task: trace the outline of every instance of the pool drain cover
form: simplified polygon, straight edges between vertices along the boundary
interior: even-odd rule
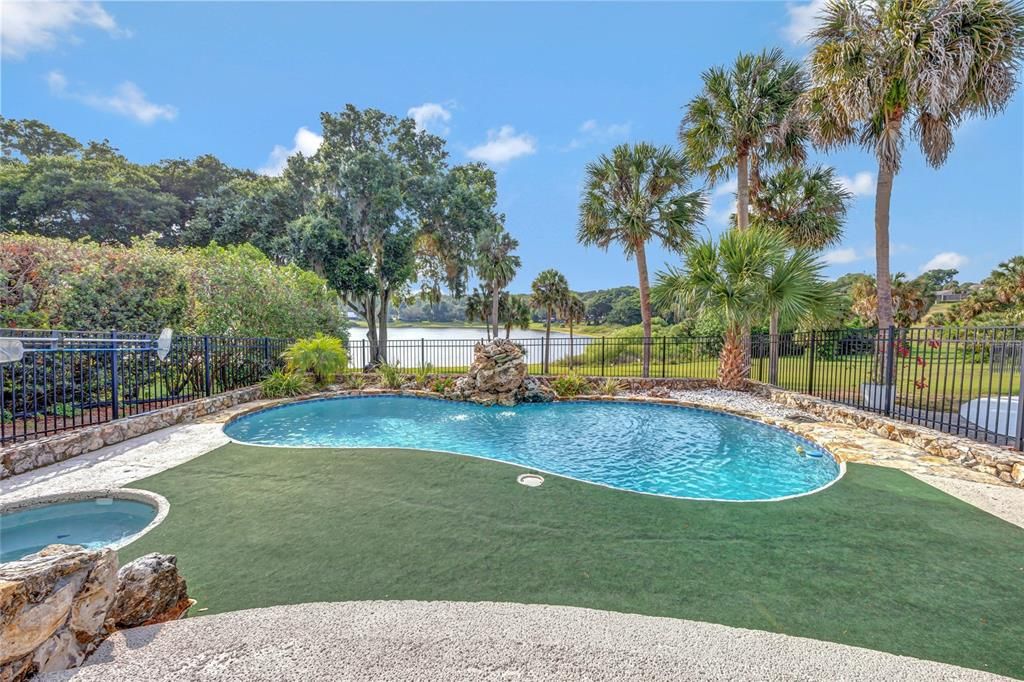
[[[522,485],[529,487],[538,487],[544,482],[544,478],[538,474],[529,473],[525,474],[522,474],[517,477],[517,482]]]

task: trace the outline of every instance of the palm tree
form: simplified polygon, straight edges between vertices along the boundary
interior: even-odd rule
[[[801,166],[789,165],[765,179],[753,202],[752,226],[779,232],[789,246],[798,249],[819,250],[840,242],[848,203],[853,197],[835,177],[833,169],[819,166],[811,169]],[[780,318],[781,311],[773,308],[769,318],[769,383],[776,384],[778,380]],[[785,281],[779,281],[779,286],[785,286]]]
[[[533,282],[531,286],[531,305],[536,309],[543,311],[546,317],[545,338],[542,371],[547,374],[549,366],[549,353],[551,321],[554,315],[561,307],[569,292],[567,280],[561,273],[553,269],[548,269],[540,273]]]
[[[706,204],[701,192],[686,192],[691,175],[682,156],[667,147],[656,147],[646,142],[633,145],[620,145],[587,166],[586,186],[581,202],[577,240],[583,245],[595,245],[606,250],[613,241],[619,243],[628,258],[636,258],[639,283],[644,338],[642,376],[649,376],[651,325],[649,279],[646,255],[646,243],[657,237],[667,249],[678,251],[692,240],[694,227],[702,220]]]
[[[895,326],[903,328],[910,326],[922,318],[930,305],[931,299],[925,291],[921,282],[907,279],[905,273],[896,273],[891,279],[889,288],[892,301]],[[856,282],[851,290],[852,303],[851,310],[869,325],[877,325],[878,291],[877,281],[870,277],[865,277]]]
[[[796,106],[806,86],[806,79],[798,63],[786,59],[781,49],[774,49],[757,54],[740,54],[731,69],[714,67],[702,73],[703,91],[689,103],[679,129],[679,138],[691,167],[704,173],[711,185],[728,178],[735,169],[737,181],[737,223],[740,230],[748,229],[751,188],[759,189],[762,167],[783,162],[801,162],[804,158],[805,125]]]
[[[575,293],[570,292],[562,303],[560,314],[563,320],[569,327],[569,352],[568,363],[570,368],[573,366],[574,346],[573,326],[585,320],[586,307],[584,301]]]
[[[518,246],[518,241],[510,236],[500,224],[492,228],[483,230],[477,237],[475,266],[478,275],[486,291],[490,297],[490,333],[494,338],[498,338],[499,326],[499,298],[502,291],[512,280],[521,263],[520,258],[512,253]]]
[[[823,293],[829,290],[819,275],[823,265],[806,250],[791,250],[778,232],[760,229],[728,231],[717,242],[704,241],[687,248],[684,268],[660,273],[652,294],[656,306],[661,309],[683,309],[715,315],[725,323],[725,332],[719,365],[719,379],[721,387],[735,390],[743,387],[748,370],[748,357],[743,342],[743,330],[775,310],[785,319],[799,321],[820,313],[829,300]]]
[[[990,116],[1004,109],[1015,91],[1024,50],[1024,10],[1020,4],[995,0],[834,0],[826,5],[811,36],[814,46],[811,58],[812,86],[805,97],[816,144],[827,150],[857,142],[876,156],[878,168],[875,202],[876,277],[879,284],[875,317],[883,330],[894,324],[893,297],[890,285],[889,240],[890,205],[893,180],[899,169],[906,135],[917,141],[930,166],[941,167],[952,148],[954,131],[968,116]]]
[[[465,313],[466,320],[471,323],[478,321],[488,323],[489,319],[488,314],[489,304],[487,294],[478,288],[477,290],[471,293],[466,296]],[[489,339],[491,338],[490,327],[487,325],[487,335]]]
[[[531,314],[529,306],[525,300],[521,297],[512,295],[507,292],[503,292],[499,304],[499,316],[505,329],[506,339],[510,339],[511,329],[515,327],[522,330],[529,330],[531,322]]]

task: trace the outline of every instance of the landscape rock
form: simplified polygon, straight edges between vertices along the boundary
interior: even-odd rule
[[[178,572],[175,555],[151,553],[126,564],[117,574],[118,582],[115,601],[108,617],[117,628],[127,628],[162,622],[175,618],[179,615],[188,601],[186,580]]]
[[[553,400],[554,393],[539,380],[527,377],[527,363],[524,349],[518,344],[508,340],[497,339],[489,342],[479,342],[474,349],[474,358],[468,374],[456,380],[453,386],[445,392],[445,397],[455,400],[463,400],[485,405],[511,406],[521,402],[543,402]]]

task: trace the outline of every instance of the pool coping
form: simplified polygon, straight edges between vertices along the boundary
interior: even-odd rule
[[[363,450],[403,450],[413,452],[432,452],[455,455],[499,463],[530,471],[618,491],[670,499],[703,502],[754,503],[786,501],[818,493],[829,488],[843,478],[847,472],[846,461],[826,446],[781,425],[735,410],[716,409],[679,400],[604,396],[579,396],[569,399],[557,399],[551,402],[567,404],[593,402],[612,402],[654,405],[704,412],[752,422],[783,431],[792,438],[828,454],[838,466],[837,476],[827,483],[812,490],[778,497],[745,500],[704,497],[693,497],[634,490],[579,478],[560,473],[485,456],[441,449],[385,446],[363,446],[285,445],[254,443],[237,440],[227,433],[226,428],[237,421],[262,412],[272,411],[297,404],[347,399],[368,399],[378,397],[399,397],[409,399],[433,400],[450,403],[463,401],[453,401],[437,395],[401,390],[377,390],[371,393],[360,391],[348,391],[330,395],[320,395],[283,400],[277,404],[261,406],[234,414],[220,425],[221,433],[232,443],[245,446],[278,449]],[[479,407],[490,407],[469,402]]]
[[[88,489],[54,493],[0,503],[0,514],[14,513],[52,504],[79,502],[102,498],[108,498],[146,503],[154,507],[156,511],[154,518],[142,529],[113,543],[103,546],[116,551],[139,539],[162,523],[169,513],[171,505],[166,498],[157,493],[143,489],[123,488],[110,488]]]

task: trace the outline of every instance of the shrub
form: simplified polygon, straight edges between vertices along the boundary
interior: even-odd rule
[[[614,396],[621,390],[622,386],[621,381],[611,378],[607,378],[600,388],[601,394],[608,396]]]
[[[589,390],[589,383],[586,378],[574,373],[569,373],[558,377],[551,382],[551,386],[557,395],[562,398],[573,397],[585,393]]]
[[[435,380],[432,388],[434,392],[443,394],[454,387],[455,382],[452,377],[443,377]]]
[[[283,398],[301,395],[309,392],[312,388],[307,378],[301,373],[277,369],[265,378],[261,383],[261,391],[263,396],[267,398]]]
[[[433,367],[432,363],[426,363],[423,367],[417,367],[414,371],[414,380],[417,388],[423,389],[428,385]]]
[[[403,383],[403,378],[398,363],[393,364],[389,363],[383,363],[378,366],[376,371],[380,384],[386,388],[395,389],[400,389]]]
[[[365,376],[359,372],[347,375],[345,384],[350,390],[360,390],[364,388],[367,382]]]
[[[338,374],[342,373],[347,369],[348,359],[346,351],[339,338],[318,334],[312,338],[300,339],[291,345],[283,354],[290,370],[300,372],[313,374],[317,386],[324,386]]]

